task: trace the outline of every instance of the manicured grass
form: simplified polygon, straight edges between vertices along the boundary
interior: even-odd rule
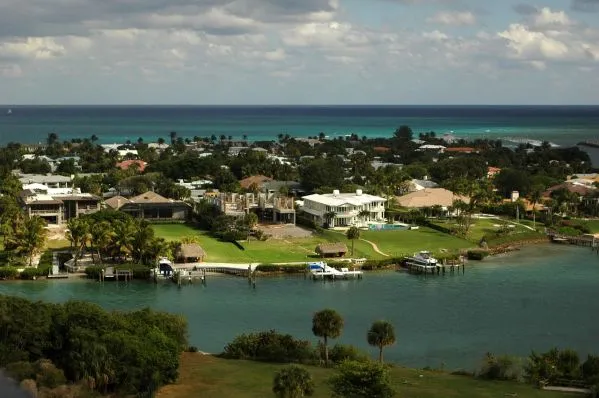
[[[599,220],[573,220],[575,219],[571,220],[573,223],[587,226],[591,231],[593,233],[598,233],[599,231]]]
[[[533,231],[521,225],[515,224],[515,220],[503,219],[473,219],[471,227],[468,234],[467,240],[468,240],[476,244],[481,240],[483,236],[497,232],[502,224],[506,223],[509,225],[514,225],[514,228],[510,229],[515,233],[529,233]],[[458,226],[454,219],[449,220],[432,220],[435,224],[449,228]],[[522,224],[529,224],[526,222],[519,222]],[[532,220],[529,225],[532,227]]]
[[[361,231],[361,237],[372,242],[376,243],[380,250],[389,255],[397,257],[398,256],[409,255],[421,250],[428,250],[435,253],[440,253],[442,249],[451,252],[473,247],[472,242],[453,236],[428,228],[421,227],[417,230],[393,231]]]
[[[233,397],[238,398],[258,398],[274,396],[271,390],[273,374],[284,365],[221,359],[200,354],[185,353],[182,357],[178,384],[164,387],[157,393],[157,398]],[[441,372],[427,371],[397,367],[392,367],[391,372],[391,381],[397,392],[397,397],[414,397],[423,398],[456,397],[484,398],[514,396],[521,398],[547,398],[570,397],[571,395],[542,391],[525,384],[509,382],[495,382],[479,380],[466,376],[456,376]],[[335,371],[318,367],[307,367],[316,384],[315,398],[331,397],[331,392],[326,381]]]
[[[316,259],[314,250],[319,243],[340,241],[347,244],[348,248],[351,248],[351,242],[342,234],[326,231],[321,235],[315,235],[309,238],[299,238],[279,240],[273,239],[266,241],[251,240],[250,242],[239,242],[243,249],[229,242],[223,242],[210,236],[207,232],[195,229],[189,226],[180,224],[161,224],[153,226],[156,236],[162,237],[168,240],[178,240],[187,236],[194,236],[198,238],[200,244],[207,254],[206,261],[211,262],[235,263],[256,262],[260,263],[299,262]],[[366,242],[355,241],[355,257],[380,258]]]

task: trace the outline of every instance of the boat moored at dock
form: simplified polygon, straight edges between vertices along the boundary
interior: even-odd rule
[[[329,278],[330,279],[343,279],[356,278],[361,279],[363,275],[363,271],[354,269],[344,268],[337,269],[326,264],[326,262],[314,262],[307,264],[308,270],[314,280],[322,278],[323,279]]]

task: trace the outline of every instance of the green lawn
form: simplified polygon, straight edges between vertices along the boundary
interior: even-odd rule
[[[498,231],[500,227],[499,226],[505,223],[509,225],[514,225],[513,231],[516,233],[529,233],[533,231],[521,225],[514,224],[515,220],[485,219],[473,219],[471,227],[467,239],[472,242],[478,244],[484,235],[491,234]],[[450,228],[457,226],[455,220],[434,220],[433,222],[438,225]],[[519,223],[528,225],[528,222],[521,222]],[[532,227],[532,220],[529,226]]]
[[[157,398],[233,397],[238,398],[260,398],[273,396],[271,390],[273,374],[284,365],[222,359],[198,354],[185,353],[182,358],[179,382],[174,385],[164,387],[157,393]],[[548,398],[571,397],[571,395],[542,391],[525,384],[509,382],[498,382],[484,381],[465,376],[456,376],[441,372],[427,371],[397,367],[391,369],[391,381],[397,392],[397,397],[412,398],[450,398],[454,397],[483,398],[499,398],[510,396],[521,398]],[[307,367],[314,379],[316,386],[314,397],[319,398],[331,397],[331,393],[326,380],[333,374],[334,370],[317,367]]]
[[[206,261],[211,262],[237,263],[254,262],[265,263],[288,262],[300,262],[315,258],[314,250],[318,244],[326,242],[341,241],[351,247],[351,244],[343,234],[339,234],[328,231],[321,235],[316,235],[309,238],[296,238],[292,239],[260,241],[240,242],[244,250],[229,242],[223,242],[210,236],[204,231],[198,230],[186,225],[178,224],[161,224],[153,226],[156,236],[162,237],[168,240],[178,240],[187,236],[195,236],[199,238],[199,243],[207,254]],[[355,241],[355,257],[380,258],[372,249],[370,245],[364,242]]]
[[[389,255],[396,256],[410,255],[421,250],[428,250],[439,254],[442,250],[450,252],[473,247],[472,242],[453,236],[428,228],[421,227],[417,230],[393,231],[361,231],[361,237],[372,242],[376,243],[380,250]]]
[[[573,223],[584,225],[588,227],[591,231],[593,233],[598,233],[599,231],[599,220],[572,220]]]
[[[162,224],[153,226],[157,236],[170,240],[178,240],[187,236],[196,236],[207,254],[206,261],[235,263],[254,262],[266,263],[306,261],[315,257],[314,249],[319,243],[330,242],[344,242],[351,251],[351,243],[342,232],[327,231],[309,238],[298,238],[282,240],[277,240],[241,242],[242,250],[232,243],[220,241],[208,235],[207,233],[182,224]],[[391,256],[402,256],[421,250],[428,250],[438,253],[443,249],[447,251],[454,251],[475,246],[471,242],[427,228],[420,228],[419,230],[403,231],[361,231],[361,238],[374,242],[382,252]],[[354,258],[382,259],[384,256],[375,252],[370,244],[359,239],[355,243]]]

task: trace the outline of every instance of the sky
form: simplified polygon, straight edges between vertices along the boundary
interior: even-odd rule
[[[0,104],[256,104],[400,104],[599,104],[599,0],[548,0],[535,2],[502,0],[0,0]]]

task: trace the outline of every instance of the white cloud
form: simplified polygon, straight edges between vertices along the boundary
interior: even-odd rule
[[[0,57],[24,59],[48,59],[63,56],[67,53],[66,48],[62,45],[57,43],[54,38],[46,37],[29,37],[29,38],[15,41],[11,41],[0,44]]]
[[[477,21],[476,16],[472,12],[468,11],[443,11],[439,12],[432,17],[426,20],[430,23],[442,24],[447,25],[455,26],[474,25]]]
[[[0,76],[2,77],[13,78],[17,78],[23,76],[23,72],[21,68],[18,64],[5,64],[7,65],[0,64]]]
[[[534,58],[538,57],[550,59],[563,59],[567,57],[569,52],[568,46],[564,43],[558,40],[552,38],[541,32],[530,31],[529,28],[520,24],[511,24],[508,30],[498,33],[498,36],[508,41],[507,46],[512,49],[517,57],[524,58]]]
[[[572,25],[573,23],[566,13],[563,11],[554,11],[547,7],[544,7],[537,11],[537,13],[532,16],[532,25],[537,29],[553,29],[567,27]]]

